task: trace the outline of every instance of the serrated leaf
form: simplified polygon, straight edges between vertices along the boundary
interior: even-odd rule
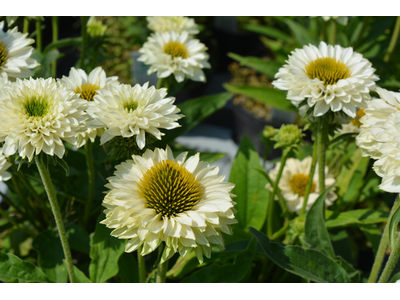
[[[308,212],[306,216],[305,229],[305,238],[308,243],[316,249],[324,253],[330,257],[334,259],[335,255],[331,242],[328,231],[325,224],[324,213],[325,199],[328,193],[333,187],[333,185],[324,191],[317,199],[313,204]]]
[[[273,261],[283,269],[307,279],[317,282],[324,283],[333,283],[337,282],[344,283],[350,282],[350,279],[346,271],[336,262],[324,254],[314,249],[306,249],[296,246],[285,245],[279,242],[272,241],[262,233],[251,227],[250,231],[257,240],[265,254]]]
[[[112,230],[101,224],[99,222],[106,218],[105,217],[104,213],[101,213],[97,221],[95,232],[90,237],[90,246],[91,244],[90,254],[91,262],[89,268],[90,279],[96,283],[101,283],[105,282],[110,278],[117,275],[119,269],[118,264],[119,257],[121,256],[124,251],[126,241],[118,239],[110,235]]]
[[[235,218],[239,221],[235,228],[239,227],[244,229],[250,226],[260,229],[264,223],[266,216],[268,202],[269,192],[265,187],[268,182],[262,174],[255,169],[261,168],[259,156],[249,138],[245,136],[241,142],[236,156],[232,164],[229,181],[235,184],[235,188],[231,192],[237,196],[234,200],[238,204],[234,207],[238,211]]]
[[[228,84],[223,84],[224,88],[233,93],[238,94],[244,95],[270,105],[278,109],[285,111],[295,112],[296,108],[292,105],[291,101],[286,99],[286,92],[272,88],[268,87],[256,87],[241,85],[243,86],[236,86]]]
[[[14,279],[18,279],[20,283],[21,281],[26,283],[33,282],[49,283],[51,282],[45,274],[37,267],[33,263],[22,260],[13,254],[0,252],[0,280],[4,282]]]
[[[43,272],[47,275],[50,280],[57,283],[66,283],[68,280],[68,273],[66,268],[63,262],[64,254],[61,242],[59,237],[56,233],[49,230],[46,230],[38,235],[34,240],[32,244],[33,248],[38,252],[38,263]]]

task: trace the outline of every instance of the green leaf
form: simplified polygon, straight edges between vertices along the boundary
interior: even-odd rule
[[[50,43],[44,50],[43,53],[45,55],[49,52],[54,49],[56,49],[69,46],[80,46],[82,43],[82,37],[77,37],[75,38],[67,38],[61,39],[55,42]]]
[[[393,214],[389,221],[389,247],[392,252],[393,250],[393,248],[396,240],[396,236],[397,226],[400,220],[400,205]]]
[[[132,253],[123,253],[119,259],[118,263],[119,269],[118,275],[124,283],[138,283],[140,282],[139,277],[139,271],[138,264],[134,256],[136,252]]]
[[[292,37],[283,32],[278,29],[271,27],[264,26],[262,25],[248,24],[243,26],[244,29],[266,35],[270,37],[275,38],[279,40],[283,40],[285,41],[290,40],[293,38]]]
[[[238,61],[242,65],[244,65],[252,68],[263,74],[267,75],[270,79],[273,79],[275,75],[279,70],[279,68],[283,66],[280,62],[272,61],[267,61],[260,59],[262,58],[254,57],[244,57],[237,54],[232,53],[228,53],[228,56]]]
[[[181,110],[180,113],[184,115],[184,117],[178,121],[181,127],[175,129],[167,132],[166,133],[162,140],[162,142],[167,144],[174,139],[179,136],[180,136],[189,131],[199,124],[208,117],[220,109],[224,107],[228,100],[232,98],[232,93],[220,93],[218,94],[210,95],[197,98],[186,101],[178,106]]]
[[[326,225],[327,228],[343,227],[348,226],[371,224],[385,222],[388,220],[389,214],[388,212],[376,210],[364,209],[359,209],[355,210],[349,211],[339,213],[327,210],[325,211]]]
[[[270,105],[278,109],[285,111],[296,111],[296,109],[291,103],[291,101],[286,99],[286,92],[272,88],[266,87],[239,86],[230,85],[228,84],[223,84],[224,88],[233,93],[238,94],[244,95]]]
[[[300,45],[305,45],[312,44],[317,46],[318,44],[316,39],[310,35],[308,30],[300,25],[300,24],[293,21],[289,19],[286,19],[285,22],[290,28],[293,33],[299,44]]]
[[[73,266],[75,277],[77,281],[77,283],[92,283],[92,281],[88,278],[87,277],[80,269],[75,266]]]
[[[382,235],[382,232],[376,225],[372,224],[366,224],[368,225],[363,225],[359,226],[359,229],[364,233],[368,240],[371,244],[374,255],[377,253]]]
[[[179,256],[174,266],[167,272],[167,276],[169,277],[176,278],[180,279],[181,278],[192,271],[200,265],[197,258],[195,251],[191,250],[189,250],[189,252],[184,256]]]
[[[250,226],[260,229],[264,223],[266,216],[269,192],[265,187],[268,182],[262,174],[255,169],[257,168],[261,168],[259,156],[249,138],[246,135],[242,140],[239,146],[238,152],[232,164],[229,181],[235,184],[235,188],[231,192],[237,196],[234,200],[238,204],[234,207],[237,211],[236,218],[239,223],[234,226],[244,229]]]
[[[399,272],[394,275],[392,277],[389,282],[390,283],[396,283],[396,281],[400,280],[400,272]]]
[[[46,230],[38,235],[34,240],[32,244],[33,248],[38,252],[38,262],[39,266],[42,270],[48,277],[52,281],[58,283],[66,283],[68,280],[68,275],[67,270],[63,263],[64,255],[63,250],[59,236],[56,233],[49,230]]]
[[[210,152],[201,152],[200,155],[200,159],[201,161],[205,161],[211,164],[212,163],[217,161],[225,157],[227,153],[223,153],[217,152],[214,153]]]
[[[340,264],[350,277],[351,283],[359,283],[361,278],[361,272],[358,270],[354,269],[354,267],[344,259],[340,256],[336,256],[336,261]]]
[[[310,249],[306,249],[296,246],[285,245],[279,242],[274,242],[272,241],[262,233],[253,228],[250,228],[250,232],[255,236],[265,254],[273,261],[282,268],[290,272],[310,280],[321,283],[346,283],[351,281],[346,271],[336,262],[324,254],[316,250]]]
[[[332,258],[335,258],[335,254],[332,246],[328,231],[325,224],[324,213],[325,199],[328,193],[333,187],[333,185],[324,191],[317,199],[313,204],[310,209],[306,216],[305,229],[305,238],[308,243],[317,250],[318,250],[326,254]]]
[[[76,224],[70,224],[66,226],[66,231],[71,250],[72,249],[83,253],[88,254],[90,253],[90,239],[88,234],[80,225]]]
[[[124,251],[126,241],[117,238],[110,235],[112,230],[101,224],[99,222],[106,218],[105,217],[104,213],[101,213],[97,221],[97,225],[94,233],[90,237],[90,246],[91,244],[90,254],[91,262],[89,268],[90,279],[96,283],[102,283],[114,276],[117,275],[119,269],[118,264],[119,257],[121,256]]]
[[[51,282],[43,272],[31,262],[24,261],[19,258],[13,254],[0,252],[0,280],[4,282],[14,279],[16,279],[20,282],[28,283],[29,282],[36,282],[49,283]]]
[[[256,243],[254,238],[250,243],[247,249],[238,253],[235,258],[233,263],[228,263],[222,264],[213,263],[208,266],[201,268],[185,279],[183,282],[188,283],[188,282],[195,283],[236,283],[241,281],[247,274],[251,267],[251,262],[254,256],[256,248]]]

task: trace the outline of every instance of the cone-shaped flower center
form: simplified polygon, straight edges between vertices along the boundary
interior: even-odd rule
[[[138,108],[138,104],[134,102],[129,102],[125,104],[124,103],[124,108],[128,113],[132,112]]]
[[[32,97],[25,102],[24,106],[26,114],[30,117],[43,117],[48,113],[49,109],[49,104],[47,100],[43,98],[39,97]]]
[[[4,65],[7,58],[7,54],[6,51],[7,47],[5,46],[4,45],[2,41],[0,39],[0,69],[1,69],[3,65]]]
[[[352,124],[358,127],[359,127],[363,124],[360,122],[361,116],[362,118],[365,114],[364,109],[363,108],[359,109],[356,113],[357,117],[349,121],[352,123]]]
[[[94,97],[97,93],[96,90],[98,90],[101,88],[97,85],[88,83],[86,84],[84,84],[79,87],[76,88],[75,93],[80,93],[80,97],[88,101],[93,101]]]
[[[325,86],[330,85],[336,84],[340,79],[344,79],[350,77],[350,71],[345,64],[333,58],[326,57],[324,58],[319,58],[312,61],[305,67],[306,73],[309,78],[312,79],[318,78],[319,80],[323,81]]]
[[[301,196],[304,196],[307,183],[309,176],[304,174],[294,174],[290,180],[289,179],[289,183],[293,192],[293,193],[297,194]],[[315,184],[316,183],[312,182],[311,190],[310,191],[311,193],[315,191]]]
[[[197,179],[183,166],[172,160],[164,160],[151,167],[143,176],[138,185],[138,193],[146,202],[147,207],[152,208],[163,216],[171,217],[188,210],[192,209],[200,200],[203,195],[203,188]]]
[[[175,41],[171,41],[164,45],[164,53],[171,55],[172,58],[179,57],[186,59],[188,56],[188,51],[187,47],[183,44]]]

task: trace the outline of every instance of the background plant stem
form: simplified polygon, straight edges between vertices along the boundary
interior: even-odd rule
[[[42,52],[42,34],[41,25],[41,21],[38,17],[36,20],[36,48],[38,52]]]
[[[377,281],[379,273],[380,270],[388,247],[389,231],[389,226],[388,222],[385,226],[380,242],[375,258],[373,265],[368,281],[368,283],[374,283]],[[391,217],[396,210],[400,204],[400,197],[398,196],[393,204],[388,220],[389,221]]]
[[[384,269],[379,280],[379,283],[386,283],[389,281],[392,274],[400,258],[400,238],[397,238],[392,251],[391,253]]]
[[[27,17],[24,17],[23,26],[23,33],[28,33],[29,27],[29,21]]]
[[[94,195],[95,183],[95,172],[93,160],[92,149],[92,143],[90,139],[88,139],[85,145],[86,156],[86,160],[88,176],[88,195],[87,202],[85,206],[84,220],[83,223],[84,228],[88,227],[88,223],[92,206],[93,199]]]
[[[325,123],[322,117],[319,117],[317,133],[317,140],[318,146],[317,144],[318,150],[317,148],[318,162],[318,166],[319,186],[319,193],[322,194],[325,190],[325,155],[327,135]]]
[[[168,260],[163,263],[159,263],[157,269],[156,283],[165,283],[166,281],[166,275],[168,267]]]
[[[84,62],[86,54],[87,46],[87,23],[88,17],[86,16],[81,16],[81,28],[82,42],[81,57],[80,64],[80,68],[83,69],[85,68]]]
[[[67,268],[71,284],[76,282],[73,266],[72,257],[66,233],[59,206],[49,172],[43,161],[37,156],[35,156],[35,160],[49,200],[57,226],[61,241],[66,261]]]
[[[396,22],[391,40],[386,54],[385,53],[384,59],[383,59],[385,63],[389,62],[390,56],[394,49],[396,45],[398,37],[400,30],[400,16],[398,16],[396,20]]]
[[[314,142],[313,148],[312,161],[308,179],[305,191],[303,204],[302,207],[300,214],[304,214],[307,206],[307,202],[310,194],[313,182],[313,179],[315,171],[317,160],[317,151],[318,145],[316,139]]]
[[[52,16],[52,41],[53,43],[57,41],[58,41],[58,17],[56,16]],[[55,78],[57,78],[57,60],[54,60],[52,63],[52,76]]]
[[[137,251],[138,264],[139,268],[139,275],[140,283],[145,283],[146,281],[146,273],[145,260],[144,256],[140,255],[141,249],[142,251],[142,246],[140,246]]]

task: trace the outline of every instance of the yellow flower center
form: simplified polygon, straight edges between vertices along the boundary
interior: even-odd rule
[[[345,64],[333,58],[326,57],[324,58],[319,58],[315,60],[310,62],[305,68],[307,76],[311,79],[317,78],[322,81],[323,81],[325,86],[330,85],[336,84],[340,79],[344,79],[350,77],[350,71]]]
[[[188,56],[188,51],[187,47],[183,44],[175,41],[171,41],[164,45],[164,50],[163,48],[164,53],[171,55],[172,58],[180,57],[184,59],[186,59]]]
[[[98,90],[101,88],[97,85],[88,83],[86,84],[84,84],[79,87],[76,88],[75,93],[80,93],[80,97],[88,101],[93,101],[94,97],[97,93],[96,90]]]
[[[7,58],[7,54],[6,51],[7,47],[5,46],[4,45],[2,41],[0,39],[0,69],[1,69],[3,65],[4,65]]]
[[[184,167],[173,160],[164,160],[151,167],[143,176],[138,185],[138,193],[146,202],[146,206],[154,209],[157,213],[169,218],[185,211],[192,209],[200,200],[204,193],[203,188],[193,174]]]
[[[365,114],[364,109],[363,108],[359,109],[356,113],[357,117],[349,121],[352,123],[352,124],[358,127],[359,127],[363,124],[360,122],[361,116],[362,118]]]
[[[25,102],[24,106],[26,114],[30,117],[39,117],[39,118],[43,117],[48,113],[49,109],[49,103],[44,98],[36,97],[32,97]]]
[[[310,175],[302,174],[294,174],[290,180],[289,181],[290,187],[291,185],[292,192],[301,196],[304,196],[307,183],[309,176]],[[314,182],[313,180],[310,192],[314,192],[316,187]]]

